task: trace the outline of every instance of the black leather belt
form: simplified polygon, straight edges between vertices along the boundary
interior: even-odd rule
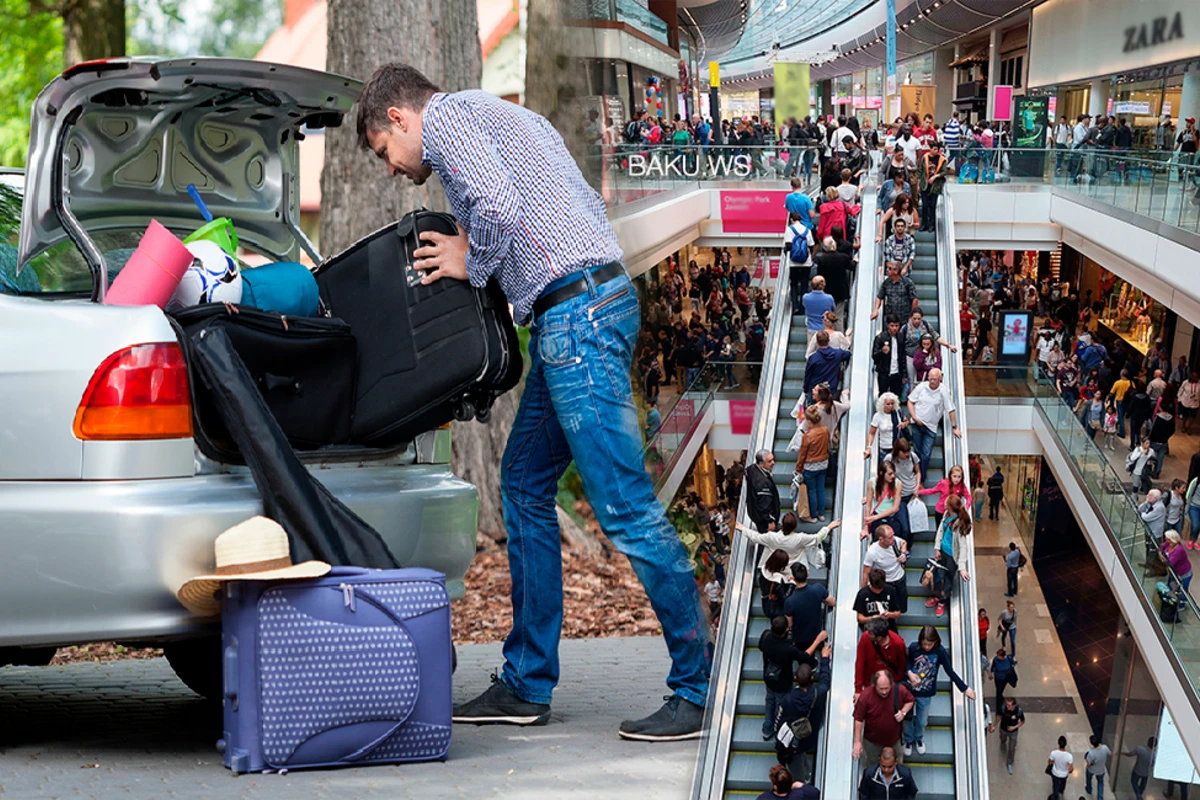
[[[584,274],[590,272],[594,285],[600,285],[625,274],[622,264],[617,262],[612,263],[580,272],[577,278],[551,291],[544,293],[533,303],[533,316],[535,320],[551,308],[561,303],[574,298],[588,291],[588,282]]]

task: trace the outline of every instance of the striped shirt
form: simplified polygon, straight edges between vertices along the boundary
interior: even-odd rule
[[[942,132],[944,147],[951,148],[958,148],[961,143],[961,123],[952,117],[945,125]]]
[[[425,106],[422,124],[422,161],[439,175],[455,217],[468,233],[467,273],[470,284],[482,288],[494,273],[512,306],[517,323],[528,323],[533,304],[543,289],[557,278],[590,267],[621,261],[623,253],[607,217],[603,198],[587,184],[559,135],[544,117],[486,92],[474,90],[455,93],[434,93]]]

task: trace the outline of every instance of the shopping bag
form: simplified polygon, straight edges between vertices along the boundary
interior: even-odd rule
[[[909,523],[910,533],[916,533],[925,532],[931,530],[929,523],[928,509],[923,500],[918,496],[914,496],[909,502],[908,507]]]

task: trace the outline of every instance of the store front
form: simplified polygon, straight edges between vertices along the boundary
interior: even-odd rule
[[[1092,326],[1102,340],[1120,340],[1144,357],[1159,339],[1169,344],[1173,339],[1176,316],[1171,310],[1141,289],[1123,280],[1086,257],[1081,257],[1077,285],[1084,305],[1090,297],[1095,320]]]

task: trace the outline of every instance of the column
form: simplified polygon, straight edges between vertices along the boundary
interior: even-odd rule
[[[990,32],[988,70],[987,76],[986,119],[992,120],[994,113],[994,87],[1000,82],[1000,53],[999,48],[1001,43],[1002,33],[998,27],[994,27]]]
[[[1194,65],[1185,73],[1182,88],[1179,109],[1172,109],[1172,117],[1178,117],[1179,123],[1179,128],[1183,128],[1183,120],[1189,117],[1195,117],[1200,119],[1200,67]]]
[[[1088,112],[1093,118],[1093,123],[1095,118],[1101,115],[1105,115],[1107,111],[1111,81],[1107,79],[1096,79],[1091,81],[1089,96]]]
[[[954,71],[949,65],[955,58],[955,52],[957,48],[942,48],[935,51],[934,82],[937,89],[935,101],[935,118],[937,122],[944,123],[949,120],[954,109],[953,102],[956,89],[954,78]]]

